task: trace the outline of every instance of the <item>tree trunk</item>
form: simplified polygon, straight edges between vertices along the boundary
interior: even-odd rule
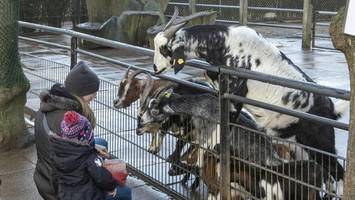
[[[67,14],[70,7],[70,1],[68,0],[52,1],[54,0],[46,0],[44,4],[46,11],[47,18],[47,22],[48,26],[59,27],[59,28],[62,27],[62,24],[64,20],[65,14]]]
[[[0,152],[7,151],[15,148],[19,148],[27,143],[29,136],[25,130],[24,115],[24,106],[26,102],[26,93],[29,88],[29,83],[24,74],[20,63],[18,51],[18,26],[17,21],[19,17],[19,0],[1,0],[0,3],[0,79]]]
[[[338,13],[332,20],[330,28],[330,36],[331,34],[333,44],[335,48],[341,51],[345,54],[348,65],[350,76],[351,93],[350,112],[350,127],[348,140],[347,159],[344,187],[343,199],[348,200],[353,200],[355,197],[355,37],[343,33],[343,24],[345,17],[345,12],[343,7]]]

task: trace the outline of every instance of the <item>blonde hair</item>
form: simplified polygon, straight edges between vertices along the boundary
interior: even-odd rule
[[[96,118],[93,111],[89,105],[89,104],[84,101],[83,98],[82,98],[78,96],[74,95],[75,98],[80,102],[82,109],[82,115],[86,117],[89,121],[90,122],[93,129],[96,127]]]

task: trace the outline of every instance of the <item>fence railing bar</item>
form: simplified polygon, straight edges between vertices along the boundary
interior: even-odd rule
[[[244,69],[240,68],[232,69],[228,69],[224,67],[220,68],[221,73],[225,73],[242,78],[245,78],[273,84],[291,88],[296,89],[302,90],[315,93],[322,95],[338,98],[345,100],[350,100],[350,92],[345,90],[332,88],[330,87],[319,85],[314,83],[298,81],[280,77],[270,75]]]
[[[250,6],[249,8],[248,6],[248,10],[255,10],[272,11],[289,12],[297,12],[301,13],[304,11],[301,9],[283,8],[262,7],[260,7]],[[241,7],[237,5],[232,5],[214,4],[196,4],[197,7],[202,7],[215,8],[219,8],[238,9]],[[189,5],[188,3],[174,2],[169,2],[170,5],[190,6]]]
[[[331,50],[336,52],[340,52],[340,51],[334,48],[322,46],[316,45],[315,45],[311,48],[316,49],[327,50]]]
[[[62,66],[66,67],[70,68],[71,67],[67,65],[53,60],[51,60],[47,58],[40,57],[35,55],[23,52],[18,52],[21,54],[25,55],[29,57],[37,58],[43,60],[47,62],[51,62],[54,63],[58,65],[64,65]],[[50,69],[60,68],[64,68],[62,67],[53,67],[51,68]]]
[[[279,28],[297,29],[302,29],[302,26],[290,25],[282,25],[267,23],[252,22],[248,21],[248,25],[261,26],[265,26]]]
[[[176,82],[180,84],[195,88],[197,88],[203,90],[207,92],[216,94],[219,93],[215,90],[189,81],[179,79],[166,75],[155,75],[154,72],[151,71],[128,63],[113,59],[100,55],[96,54],[80,49],[78,49],[77,52],[85,55],[93,57],[99,59],[104,60],[111,63],[123,66],[127,68],[130,67],[136,70],[142,70],[152,75],[153,76],[157,77],[171,81]]]
[[[282,8],[263,7],[254,6],[250,6],[249,5],[248,10],[254,10],[271,11],[286,12],[290,12],[303,13],[303,9]],[[239,9],[241,7],[237,5],[232,5],[214,4],[196,4],[197,7],[217,8]],[[317,10],[316,13],[322,15],[329,15],[333,16],[337,14],[337,12],[333,11],[323,11]],[[189,6],[189,3],[173,2],[169,2],[169,5],[185,6]]]
[[[18,38],[21,40],[37,43],[41,44],[55,47],[64,49],[69,50],[70,50],[70,47],[68,46],[58,44],[50,42],[48,42],[41,40],[31,38],[27,37],[19,36]]]
[[[230,94],[224,94],[224,98],[227,98],[236,101],[255,106],[269,110],[278,112],[284,114],[290,115],[299,118],[310,120],[318,123],[325,124],[344,130],[349,130],[349,125],[344,123],[333,120],[327,118],[321,117],[307,113],[302,112],[293,110],[291,110],[277,106],[270,104],[250,99],[243,97]]]
[[[328,15],[335,16],[337,13],[338,12],[332,11],[316,11],[317,14]]]

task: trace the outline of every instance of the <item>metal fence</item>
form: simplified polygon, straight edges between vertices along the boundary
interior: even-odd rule
[[[248,0],[247,16],[248,26],[260,26],[265,27],[266,34],[268,32],[266,27],[277,28],[290,29],[290,32],[279,32],[279,34],[274,33],[270,36],[285,37],[302,37],[303,1],[290,1],[284,0],[276,1]],[[329,34],[329,28],[331,17],[333,17],[340,8],[346,5],[346,0],[335,1],[329,0],[313,0],[313,34],[312,46],[315,48],[330,49],[334,49]],[[209,10],[213,10],[217,12],[217,22],[231,24],[239,24],[240,8],[240,0],[233,0],[225,1],[215,0],[211,1],[201,0],[196,0],[196,11]],[[167,12],[169,14],[173,13],[173,7],[177,5],[184,15],[189,14],[189,1],[185,0],[175,0],[170,2]]]
[[[140,136],[136,134],[137,123],[137,115],[141,115],[142,107],[138,102],[132,103],[130,107],[125,109],[114,109],[112,102],[118,92],[118,84],[102,80],[99,93],[92,106],[97,117],[98,127],[94,133],[108,140],[110,153],[128,162],[131,172],[163,191],[178,199],[223,199],[229,196],[233,199],[258,199],[262,198],[271,199],[314,199],[318,196],[331,198],[340,198],[336,191],[340,186],[333,182],[337,177],[337,170],[332,176],[328,170],[335,167],[330,160],[336,160],[345,167],[345,158],[309,147],[287,140],[265,135],[262,131],[241,121],[233,120],[233,114],[229,107],[231,101],[235,101],[282,113],[303,119],[347,130],[349,125],[322,117],[283,108],[234,95],[227,89],[230,76],[256,80],[270,84],[274,84],[328,96],[349,100],[350,96],[348,91],[331,88],[309,83],[294,81],[241,69],[231,70],[222,67],[214,68],[201,61],[193,60],[189,64],[201,69],[212,69],[220,74],[220,91],[165,75],[157,76],[162,78],[211,95],[211,100],[216,99],[222,115],[215,117],[219,120],[214,121],[209,118],[200,117],[186,120],[176,129],[172,129],[173,121],[160,129],[166,134],[158,154],[153,154],[148,151],[151,144],[152,135],[144,134]],[[28,58],[32,60],[25,70],[26,75],[32,80],[32,92],[38,93],[42,89],[49,88],[54,82],[62,82],[69,71],[69,66],[37,58],[33,56],[22,54],[22,59]],[[68,30],[54,28],[22,22],[18,22],[24,27],[63,34],[116,48],[130,49],[150,56],[154,53],[150,50],[104,39]],[[21,37],[20,39],[58,47],[62,47],[71,51],[72,63],[76,63],[76,54],[79,53],[114,64],[135,69],[141,69],[130,64],[88,52],[78,48],[74,44],[72,48]],[[188,152],[173,161],[169,157],[179,143],[182,152]],[[199,185],[195,192],[188,189]],[[153,75],[150,71],[142,70],[147,73]],[[197,123],[200,129],[196,130]]]

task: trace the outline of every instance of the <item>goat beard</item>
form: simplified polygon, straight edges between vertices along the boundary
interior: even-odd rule
[[[144,132],[155,133],[159,131],[161,127],[160,124],[156,123],[150,123],[152,124],[147,124],[143,126],[145,127],[140,128],[140,131],[144,133]]]

